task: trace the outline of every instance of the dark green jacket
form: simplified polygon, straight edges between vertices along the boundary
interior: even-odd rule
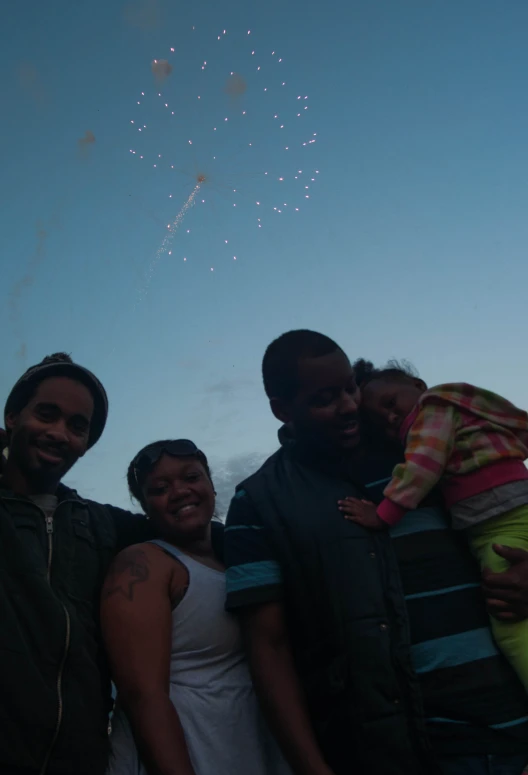
[[[147,539],[147,521],[121,509],[83,500],[73,491],[61,486],[58,493],[59,502],[53,518],[53,528],[47,527],[44,513],[28,499],[0,489],[0,774],[44,773],[51,775],[104,775],[108,757],[108,715],[111,700],[109,675],[102,648],[99,625],[99,598],[102,582],[112,556],[123,547]]]
[[[292,444],[287,444],[240,486],[261,517],[280,563],[284,582],[284,598],[296,664],[306,694],[309,710],[323,754],[335,775],[432,775],[437,771],[427,739],[419,687],[411,665],[409,628],[397,562],[388,533],[369,532],[344,519],[337,508],[337,501],[348,495],[366,496],[335,470],[326,473],[300,461]]]

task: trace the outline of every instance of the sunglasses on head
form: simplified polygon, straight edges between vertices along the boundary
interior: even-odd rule
[[[159,446],[157,445],[140,452],[133,461],[132,466],[136,483],[139,487],[138,473],[152,468],[165,453],[174,457],[195,457],[207,468],[207,461],[206,457],[193,442],[189,440],[182,439],[168,442]]]

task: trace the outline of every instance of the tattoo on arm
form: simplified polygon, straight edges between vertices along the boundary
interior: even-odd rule
[[[149,578],[150,574],[148,557],[144,551],[140,549],[129,549],[121,553],[114,561],[111,566],[105,582],[102,595],[105,600],[115,595],[121,595],[132,602],[134,594],[134,587],[138,584],[146,582]]]

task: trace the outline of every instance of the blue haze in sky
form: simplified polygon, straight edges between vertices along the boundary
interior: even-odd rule
[[[275,447],[277,424],[269,412],[259,376],[264,349],[274,337],[291,328],[310,327],[334,337],[353,359],[362,355],[380,363],[393,356],[411,360],[428,383],[461,379],[482,384],[528,407],[526,343],[528,126],[526,87],[528,6],[524,0],[401,0],[177,3],[167,0],[19,1],[4,4],[0,14],[2,184],[0,189],[3,357],[0,372],[0,395],[5,396],[22,370],[52,351],[65,350],[97,373],[109,392],[111,412],[104,438],[67,477],[84,495],[128,506],[124,472],[132,456],[143,444],[163,437],[191,437],[204,448],[218,474],[223,502],[235,481]],[[156,252],[200,176],[205,180],[163,255]],[[150,70],[153,59],[169,61],[173,71],[160,83]]]

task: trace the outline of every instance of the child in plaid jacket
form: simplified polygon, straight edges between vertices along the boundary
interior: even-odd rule
[[[351,498],[338,504],[345,516],[370,529],[381,529],[397,524],[407,511],[415,509],[435,486],[439,485],[451,514],[453,529],[466,529],[472,551],[483,568],[500,571],[505,569],[505,562],[492,549],[497,544],[528,550],[528,471],[524,463],[528,456],[528,414],[494,393],[468,384],[445,384],[429,389],[422,381],[398,366],[377,370],[360,361],[358,380],[362,390],[362,409],[374,427],[382,428],[386,436],[404,444],[406,460],[394,469],[391,481],[384,491],[384,499],[378,506]],[[492,620],[492,628],[498,644],[510,661],[528,691],[528,622],[511,623]]]

